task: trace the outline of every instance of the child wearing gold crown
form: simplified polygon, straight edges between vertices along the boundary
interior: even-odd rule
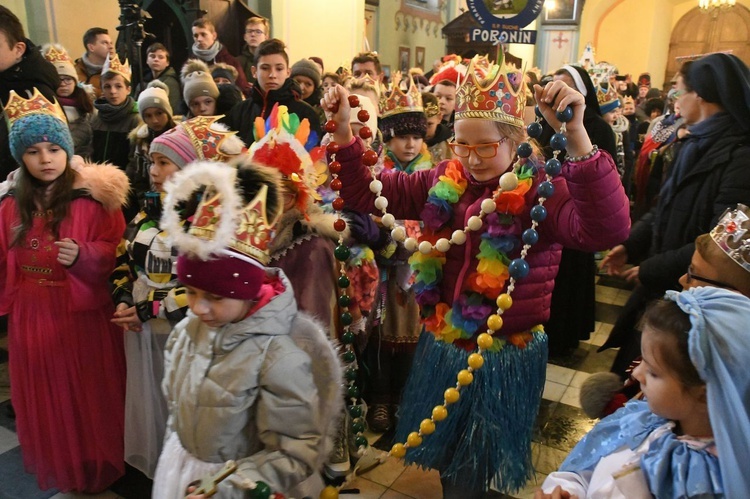
[[[173,329],[166,347],[164,384],[170,412],[167,434],[154,481],[153,496],[165,499],[182,499],[193,482],[222,468],[227,460],[235,461],[239,469],[218,487],[220,498],[243,498],[252,489],[256,497],[269,497],[272,492],[299,497],[316,494],[323,488],[318,472],[329,452],[338,416],[342,408],[341,369],[337,356],[322,327],[297,308],[291,284],[282,270],[266,266],[273,226],[283,208],[278,172],[246,162],[235,166],[206,162],[195,163],[176,174],[166,188],[165,215],[161,222],[180,251],[177,263],[178,280],[185,286],[190,313]],[[184,232],[177,207],[199,187],[206,186],[188,233]]]
[[[178,283],[176,267],[177,254],[166,231],[158,224],[162,214],[161,200],[164,194],[164,184],[176,173],[193,161],[224,161],[241,153],[245,145],[231,132],[217,122],[219,117],[198,117],[181,122],[174,128],[156,137],[150,147],[152,162],[150,166],[151,191],[145,194],[144,207],[127,226],[118,257],[118,267],[111,276],[114,302],[116,309],[111,322],[123,328],[127,366],[127,384],[125,404],[125,461],[149,477],[153,476],[164,439],[168,410],[161,388],[164,364],[164,348],[167,338],[173,327],[185,317],[187,310],[186,290]],[[196,203],[189,203],[182,218],[187,218]],[[148,95],[146,90],[140,96]]]
[[[335,147],[330,149],[341,164],[342,196],[351,208],[364,211],[387,208],[387,218],[423,220],[424,234],[421,241],[406,238],[405,247],[419,250],[410,260],[416,273],[416,290],[424,328],[401,405],[395,444],[390,454],[440,471],[445,497],[479,497],[491,484],[503,491],[519,490],[533,474],[530,443],[544,382],[548,342],[539,325],[547,320],[551,293],[562,245],[591,251],[605,248],[608,241],[623,240],[629,229],[629,206],[610,155],[593,147],[582,124],[584,96],[559,81],[535,89],[535,96],[545,120],[558,131],[564,125],[560,119],[570,118],[564,136],[556,137],[556,149],[566,148],[569,155],[562,165],[556,160],[543,165],[536,162],[531,145],[527,143],[522,118],[527,92],[522,73],[478,59],[473,60],[458,90],[454,142],[451,146],[456,158],[421,172],[380,174],[374,182],[365,165],[373,161],[348,129],[349,106],[346,91],[339,86],[324,96],[324,108],[336,112]],[[405,235],[395,227],[393,237],[404,241]],[[569,106],[572,113],[557,115]]]
[[[128,184],[125,175],[113,166],[73,164],[73,142],[62,109],[36,91],[29,101],[12,92],[5,111],[10,123],[10,149],[20,168],[3,185],[0,207],[0,280],[1,284],[0,313],[9,315],[10,375],[13,381],[13,403],[17,417],[17,431],[26,470],[35,474],[40,488],[93,493],[103,491],[123,474],[123,414],[125,370],[121,333],[108,322],[114,308],[107,298],[108,287],[107,277],[115,265],[115,251],[125,226],[120,209],[127,196]]]

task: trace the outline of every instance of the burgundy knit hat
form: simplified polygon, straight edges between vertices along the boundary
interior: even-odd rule
[[[169,234],[178,250],[177,272],[180,282],[216,295],[234,299],[251,300],[256,298],[266,276],[265,266],[269,260],[268,246],[272,235],[272,229],[281,211],[280,176],[277,170],[251,164],[246,159],[244,163],[236,166],[214,162],[194,162],[175,174],[165,186],[166,194],[164,212],[160,225]],[[189,229],[185,232],[179,207],[186,200],[194,197],[197,189],[202,191],[201,200],[193,216]]]

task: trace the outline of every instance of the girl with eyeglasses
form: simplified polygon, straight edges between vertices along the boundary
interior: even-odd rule
[[[559,131],[562,125],[555,113],[571,107],[573,116],[566,125],[567,153],[558,176],[552,178],[553,196],[544,183],[545,205],[539,210],[538,188],[546,180],[544,166],[534,155],[515,166],[515,175],[493,199],[502,175],[511,170],[517,157],[516,151],[529,152],[523,118],[527,90],[522,72],[474,59],[457,91],[454,158],[425,171],[382,173],[378,176],[389,212],[397,219],[422,220],[425,234],[418,244],[430,251],[415,253],[410,261],[420,284],[416,292],[421,311],[422,332],[400,407],[395,441],[405,443],[408,434],[424,427],[425,431],[405,452],[406,462],[439,470],[445,498],[481,498],[490,485],[506,493],[523,487],[533,475],[530,441],[545,379],[547,340],[540,325],[548,319],[550,299],[562,246],[592,251],[604,249],[610,241],[622,241],[629,231],[629,205],[610,154],[594,148],[583,126],[584,96],[559,81],[535,87],[536,102],[548,123]],[[327,92],[321,106],[332,112],[338,126],[333,136],[340,148],[335,157],[341,164],[342,198],[355,210],[377,213],[370,173],[363,163],[364,148],[360,140],[353,138],[348,125],[350,109],[345,88],[337,87]],[[481,338],[482,366],[462,388],[459,397],[446,388],[456,386],[456,375],[466,367]],[[519,279],[514,283],[511,300],[507,297],[510,271]],[[532,215],[539,223],[538,230],[530,231]],[[395,447],[391,454],[400,456],[404,447]],[[549,174],[559,173],[552,163]],[[486,341],[490,329],[496,332]]]
[[[41,49],[44,57],[54,65],[60,78],[60,83],[56,91],[56,96],[66,114],[70,131],[73,138],[75,154],[89,160],[93,152],[92,139],[93,134],[90,121],[94,111],[93,100],[94,96],[93,90],[88,91],[78,83],[78,76],[72,60],[65,49],[61,46],[56,44],[46,44]]]

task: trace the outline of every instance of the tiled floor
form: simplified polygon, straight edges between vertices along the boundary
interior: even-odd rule
[[[596,354],[596,349],[605,341],[620,310],[630,293],[625,284],[611,278],[601,277],[596,291],[597,307],[597,319],[596,328],[589,341],[581,342],[579,348],[567,358],[551,360],[547,367],[545,387],[532,445],[536,476],[525,488],[512,496],[516,498],[531,498],[548,473],[557,469],[570,450],[593,425],[594,421],[586,417],[580,408],[579,398],[580,386],[590,374],[608,370],[616,353],[612,350]],[[84,498],[91,499],[113,499],[124,497],[113,492],[83,496],[39,491],[33,477],[23,472],[14,422],[6,416],[6,407],[9,396],[9,386],[7,372],[7,354],[1,349],[7,345],[7,337],[0,339],[0,499]],[[383,464],[357,478],[342,491],[342,498],[383,499],[434,499],[442,496],[438,472],[421,470],[414,466],[405,467],[400,461],[390,458]],[[509,498],[499,493],[489,493],[486,497]],[[135,495],[128,495],[127,499],[148,499]],[[370,441],[376,440],[379,435],[370,435]]]

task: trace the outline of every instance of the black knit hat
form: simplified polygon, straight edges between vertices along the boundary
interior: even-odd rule
[[[394,136],[411,135],[416,135],[425,138],[427,131],[427,119],[424,112],[405,112],[388,116],[380,119],[380,129],[383,135],[384,142],[390,141]]]

